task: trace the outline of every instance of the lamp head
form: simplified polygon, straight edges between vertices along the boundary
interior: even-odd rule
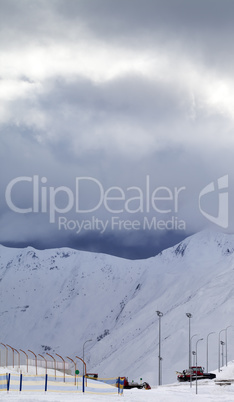
[[[163,313],[159,311],[156,311],[157,315],[160,317],[164,316],[163,315]]]

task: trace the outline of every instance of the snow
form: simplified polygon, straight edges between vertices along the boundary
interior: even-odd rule
[[[0,398],[3,402],[7,401],[10,402],[12,401],[43,402],[47,401],[52,402],[65,402],[81,400],[88,402],[98,401],[102,402],[119,401],[123,400],[126,402],[178,402],[198,400],[201,402],[222,402],[220,401],[229,402],[234,401],[234,382],[231,385],[222,386],[215,384],[215,380],[198,380],[197,395],[196,392],[196,385],[194,381],[191,388],[189,383],[183,384],[175,383],[154,388],[150,390],[140,390],[136,389],[130,390],[124,390],[123,396],[117,394],[105,396],[104,395],[74,394],[76,393],[67,394],[43,392],[42,393],[24,392],[17,392],[11,391],[8,393],[4,391],[0,393]],[[228,366],[223,368],[221,373],[216,372],[217,376],[217,379],[230,379],[234,380],[234,361],[228,363]],[[0,372],[1,373],[5,373],[3,367]]]
[[[176,396],[183,389],[177,385],[166,389],[164,385],[176,382],[176,372],[188,368],[188,323],[187,312],[192,313],[191,326],[191,335],[198,334],[192,341],[192,351],[198,338],[205,339],[198,344],[198,365],[206,366],[206,337],[209,332],[216,332],[209,337],[209,370],[216,370],[218,365],[218,336],[220,331],[232,325],[228,330],[228,360],[233,359],[234,341],[233,333],[234,265],[234,235],[204,231],[188,238],[178,245],[164,251],[159,255],[149,259],[132,261],[107,255],[77,251],[68,248],[44,250],[36,250],[30,247],[23,249],[16,249],[0,246],[0,294],[1,342],[8,344],[17,349],[31,350],[48,358],[46,352],[53,354],[57,353],[64,357],[82,356],[84,343],[88,338],[93,340],[85,345],[85,357],[88,372],[97,372],[100,377],[112,377],[125,376],[138,382],[141,378],[152,386],[156,386],[158,375],[158,318],[155,310],[162,310],[162,375],[163,387],[148,392],[170,396],[173,387]],[[147,395],[147,391],[138,391],[125,392],[125,399],[133,392],[134,398]],[[5,348],[0,344],[2,364],[5,360]],[[216,385],[213,390],[215,395],[220,387]],[[24,354],[21,354],[21,363],[25,364]],[[9,349],[8,358],[12,360],[12,353]],[[77,368],[81,371],[82,367],[78,361]],[[220,338],[225,341],[224,331]],[[74,365],[69,367],[74,372]]]
[[[13,394],[1,393],[1,401],[6,401],[10,402],[14,401],[43,402],[47,401],[54,402],[65,402],[82,400],[88,402],[98,401],[102,402],[119,401],[123,400],[126,402],[177,402],[199,400],[199,402],[215,402],[215,401],[219,402],[223,401],[228,402],[232,402],[234,399],[234,392],[226,389],[211,388],[207,386],[200,386],[198,395],[195,394],[195,389],[185,388],[185,386],[177,387],[162,387],[159,389],[155,389],[147,391],[141,390],[129,390],[124,392],[124,396],[85,395],[80,395],[73,394],[69,395],[59,394],[48,394],[44,395],[26,394],[25,393],[21,395],[18,393]]]

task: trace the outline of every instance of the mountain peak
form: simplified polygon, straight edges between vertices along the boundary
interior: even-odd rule
[[[186,311],[192,313],[192,334],[198,334],[204,338],[210,331],[218,333],[232,323],[234,293],[233,289],[234,273],[234,235],[204,231],[187,238],[173,247],[163,251],[160,255],[144,260],[128,260],[101,254],[78,251],[66,248],[43,250],[37,250],[31,247],[20,249],[0,248],[0,291],[2,332],[1,340],[18,349],[31,349],[39,353],[45,353],[45,344],[52,352],[67,356],[81,355],[84,342],[88,339],[93,339],[87,344],[86,355],[87,363],[90,370],[98,370],[102,376],[126,375],[136,379],[147,375],[146,381],[156,384],[158,379],[154,369],[157,367],[158,325],[157,309],[163,312],[162,324],[163,375],[165,383],[175,380],[175,371],[187,367],[187,325]],[[217,369],[217,345],[211,342],[214,352],[210,354],[210,367]],[[205,365],[205,345],[201,345],[202,354],[200,364]],[[230,351],[234,346],[234,341],[230,340]]]

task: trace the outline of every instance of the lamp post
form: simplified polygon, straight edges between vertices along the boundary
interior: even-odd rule
[[[159,344],[158,361],[158,385],[160,386],[162,382],[161,377],[161,359],[162,361],[161,352],[161,318],[163,315],[163,313],[159,311],[156,311],[157,314],[159,318]]]
[[[192,339],[196,336],[198,336],[198,334],[193,334],[195,335],[191,336],[190,341],[191,355],[191,366],[192,364]]]
[[[227,329],[231,327],[231,325],[229,325],[229,326],[225,328],[225,336],[226,350],[226,367],[227,365]]]
[[[224,356],[223,349],[225,348],[223,348],[225,344],[225,342],[224,341],[220,341],[221,347],[222,347],[221,351],[222,361],[222,368],[224,365]]]
[[[189,369],[191,366],[191,338],[190,334],[191,332],[191,328],[190,319],[192,318],[192,314],[190,313],[186,313],[186,315],[189,319]]]
[[[196,352],[194,351],[192,351],[193,359],[193,366],[195,366],[195,360]]]
[[[221,333],[226,330],[224,329],[223,329],[219,332],[218,343],[218,370],[220,373],[220,343],[221,345],[220,341],[221,343],[220,337]]]
[[[195,335],[191,336],[190,341],[190,351],[192,351],[192,338],[198,335],[199,334],[193,334]],[[190,369],[190,388],[192,388],[192,372]],[[190,362],[190,366],[192,366],[192,356],[193,352],[191,352]],[[194,352],[194,357],[196,354],[196,352]]]
[[[82,357],[84,362],[84,356],[85,344],[92,341],[92,339],[88,339],[90,340],[86,340],[83,345],[83,356]],[[84,363],[83,365],[83,377],[84,375]]]
[[[198,342],[203,340],[203,338],[200,338],[196,343],[196,395],[197,393],[197,346]]]
[[[210,332],[207,336],[206,352],[206,370],[208,374],[208,339],[210,335],[216,333],[214,332]]]

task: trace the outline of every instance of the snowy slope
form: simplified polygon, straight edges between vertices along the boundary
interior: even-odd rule
[[[200,335],[193,338],[192,351],[198,338],[205,338],[198,346],[198,356],[199,364],[206,366],[206,338],[208,333],[215,331],[209,338],[209,370],[217,369],[218,359],[218,332],[233,323],[234,273],[234,236],[220,233],[203,232],[188,238],[178,245],[163,252],[159,255],[150,259],[133,261],[106,255],[76,251],[67,248],[39,251],[29,247],[25,249],[12,249],[0,246],[0,292],[1,342],[9,344],[17,349],[30,350],[42,354],[46,351],[52,354],[56,353],[74,358],[76,354],[82,357],[83,343],[89,339],[93,340],[85,345],[85,359],[87,363],[88,371],[98,372],[100,377],[124,375],[135,380],[142,378],[152,384],[157,384],[158,368],[158,318],[155,310],[163,311],[162,330],[163,383],[176,381],[175,371],[188,367],[188,319],[185,314],[189,312],[193,314],[191,321],[191,333]],[[228,329],[228,360],[233,358],[233,327]],[[225,332],[221,333],[223,341]]]

